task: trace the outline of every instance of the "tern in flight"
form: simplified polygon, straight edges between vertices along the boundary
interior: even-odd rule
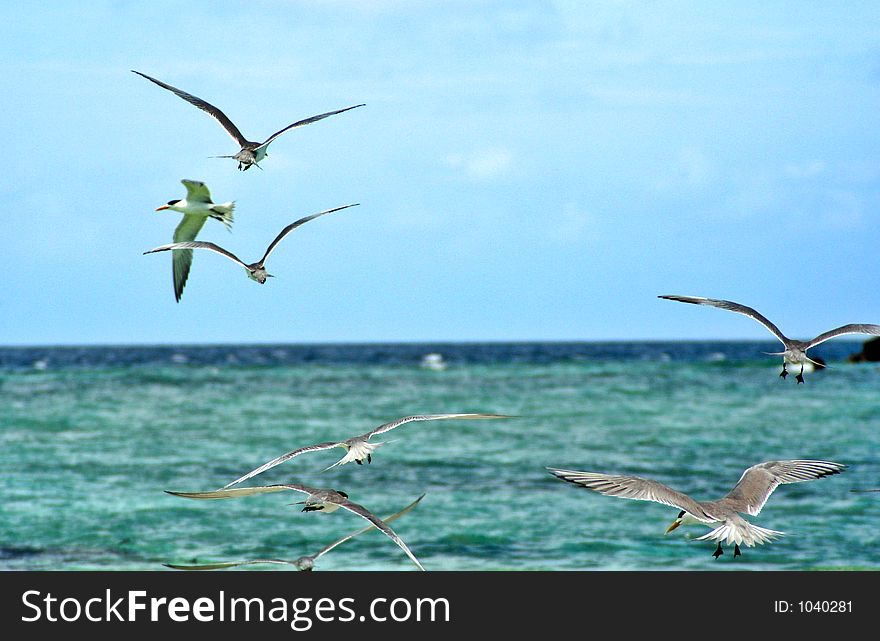
[[[172,200],[157,208],[156,211],[169,210],[182,213],[183,217],[174,232],[173,238],[175,243],[190,241],[194,240],[208,218],[213,218],[223,223],[230,230],[233,222],[234,201],[218,204],[212,202],[209,190],[203,182],[184,179],[180,181],[188,191],[185,199]],[[178,249],[173,252],[173,276],[175,299],[179,302],[190,271],[193,255],[192,249]]]
[[[868,324],[848,324],[823,333],[808,341],[801,341],[787,338],[773,323],[754,309],[731,301],[689,296],[661,295],[659,298],[694,304],[712,306],[742,314],[752,318],[763,325],[781,341],[785,351],[768,354],[783,357],[783,369],[779,376],[784,379],[788,376],[787,365],[800,365],[800,370],[796,377],[797,383],[803,383],[804,364],[808,362],[822,366],[808,357],[806,353],[808,349],[828,340],[844,334],[857,334],[880,335],[880,325]]]
[[[256,262],[248,264],[244,262],[232,253],[211,242],[194,241],[182,242],[177,242],[160,246],[143,253],[146,254],[171,250],[173,251],[184,250],[191,252],[194,248],[207,249],[217,252],[244,267],[249,278],[261,284],[265,283],[268,277],[274,277],[265,270],[265,262],[271,253],[282,239],[292,231],[303,224],[323,215],[358,205],[356,203],[330,209],[304,217],[286,226],[269,245],[261,259]]]
[[[188,565],[164,564],[168,567],[181,570],[210,570],[230,568],[244,565],[263,564],[290,565],[302,571],[309,571],[313,570],[315,562],[322,556],[343,543],[363,533],[377,529],[375,525],[369,525],[329,544],[314,554],[302,556],[292,561],[277,559],[260,559],[209,564]],[[425,497],[424,493],[417,499],[401,510],[383,519],[383,521],[387,524],[408,513]]]
[[[250,141],[245,138],[233,122],[218,108],[199,98],[142,73],[132,70],[136,74],[175,94],[193,105],[206,112],[216,120],[241,148],[235,155],[216,156],[222,158],[232,158],[238,162],[238,170],[247,170],[253,165],[259,167],[259,163],[267,154],[268,145],[282,134],[291,129],[309,124],[323,119],[365,105],[361,104],[313,116],[293,123],[278,131],[262,142]]]
[[[382,425],[364,434],[353,437],[343,441],[333,441],[302,447],[282,455],[260,466],[226,485],[223,489],[227,489],[255,476],[303,453],[325,450],[337,447],[345,449],[346,453],[340,460],[326,468],[323,471],[355,461],[360,466],[364,460],[371,464],[372,452],[389,441],[377,442],[370,442],[371,437],[388,432],[400,426],[410,422],[455,419],[461,420],[470,419],[485,419],[510,418],[510,416],[494,414],[464,413],[417,415],[403,417]]]
[[[760,463],[745,470],[736,486],[723,498],[713,501],[698,501],[659,482],[634,476],[605,474],[549,468],[550,473],[563,480],[606,495],[636,500],[651,501],[679,508],[679,515],[666,530],[667,534],[681,525],[699,524],[715,528],[694,540],[717,540],[717,547],[713,555],[716,559],[723,554],[722,542],[735,545],[734,558],[740,555],[740,543],[750,547],[771,541],[785,533],[755,526],[739,514],[758,515],[771,494],[779,485],[812,480],[839,473],[845,468],[844,464],[818,460],[783,460]]]
[[[336,490],[315,488],[295,483],[265,486],[225,489],[206,492],[178,492],[166,491],[167,493],[185,498],[200,499],[224,499],[291,490],[304,493],[308,495],[306,499],[295,504],[303,504],[302,512],[319,511],[325,513],[330,513],[342,508],[351,512],[365,519],[393,540],[421,570],[425,569],[399,536],[385,523],[360,504],[350,501],[347,494]]]

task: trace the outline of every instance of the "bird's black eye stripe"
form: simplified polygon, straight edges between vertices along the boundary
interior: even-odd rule
[[[167,205],[173,205],[178,202],[177,200],[167,201]]]
[[[677,518],[681,519],[685,515],[685,511],[681,511],[678,516]]]

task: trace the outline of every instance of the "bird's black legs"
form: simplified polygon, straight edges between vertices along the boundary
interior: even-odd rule
[[[716,549],[712,556],[716,559],[724,553],[722,549],[721,542],[719,541]]]
[[[788,375],[788,373],[786,368],[786,364],[784,362],[782,371],[779,376],[785,380]]]
[[[321,505],[307,505],[303,507],[302,512],[319,511],[323,510],[325,506]]]
[[[804,383],[803,372],[804,366],[802,362],[800,373],[796,376],[796,380],[798,384]]]
[[[734,557],[735,558],[741,555],[741,552],[739,547],[738,544],[735,544]]]
[[[371,463],[371,455],[369,452],[367,455],[367,459],[368,463]]]
[[[358,465],[362,465],[362,461],[359,459],[355,459],[355,461]]]

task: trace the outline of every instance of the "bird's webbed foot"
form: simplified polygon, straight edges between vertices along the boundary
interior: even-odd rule
[[[355,461],[358,465],[362,465],[362,460],[360,459],[355,459]]]
[[[719,541],[716,549],[712,556],[716,559],[722,555],[724,554],[720,541]]]
[[[800,373],[796,376],[796,380],[798,384],[801,384],[805,382],[804,379],[803,375],[804,374]]]
[[[307,505],[303,507],[302,512],[320,511],[324,509],[324,505]]]
[[[734,554],[734,558],[738,557],[736,556],[741,556],[741,552],[739,547],[738,544],[735,544]]]
[[[779,375],[784,381],[786,379],[789,373],[788,372],[785,365],[783,365],[783,369]]]

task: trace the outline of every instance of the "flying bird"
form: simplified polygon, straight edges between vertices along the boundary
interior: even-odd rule
[[[174,233],[173,240],[177,243],[194,240],[208,218],[214,218],[230,229],[233,223],[234,201],[220,204],[213,203],[208,188],[203,182],[184,179],[180,181],[187,190],[187,198],[171,200],[157,208],[156,211],[170,210],[184,214]],[[190,271],[193,255],[192,249],[178,249],[173,252],[173,276],[175,299],[179,302]]]
[[[303,224],[323,215],[358,205],[357,203],[326,210],[300,219],[286,226],[269,245],[261,259],[256,262],[247,264],[230,252],[211,242],[194,241],[182,242],[177,242],[160,246],[145,252],[144,255],[152,253],[171,250],[176,251],[183,250],[191,253],[193,248],[209,249],[227,257],[245,268],[249,278],[261,284],[265,283],[268,277],[274,277],[266,272],[265,262],[271,253],[282,239],[292,231]]]
[[[221,489],[226,489],[236,485],[303,453],[325,450],[337,447],[345,449],[346,453],[340,460],[326,468],[323,471],[355,461],[360,466],[364,460],[371,464],[372,452],[389,441],[377,442],[370,442],[371,437],[388,432],[400,426],[410,422],[455,419],[485,419],[510,418],[510,416],[494,414],[464,413],[450,414],[415,415],[404,417],[382,425],[364,434],[341,441],[333,441],[302,447],[280,456],[251,471],[228,484]]]
[[[267,154],[268,145],[282,134],[291,129],[306,125],[323,119],[365,105],[360,104],[310,117],[293,123],[278,131],[262,142],[250,141],[245,138],[234,123],[218,108],[199,98],[140,72],[132,70],[136,74],[171,92],[207,113],[216,120],[241,148],[235,155],[216,156],[222,158],[232,158],[238,162],[238,170],[246,170],[253,166],[259,167],[259,163]]]
[[[666,534],[683,525],[700,524],[715,528],[694,540],[717,540],[717,547],[712,556],[717,558],[723,554],[722,542],[734,543],[734,558],[740,555],[740,543],[750,547],[771,541],[785,533],[755,526],[739,514],[758,515],[771,494],[779,485],[812,480],[839,473],[845,468],[843,464],[818,460],[784,460],[766,462],[747,468],[733,489],[721,499],[713,501],[698,501],[659,482],[634,476],[605,474],[549,468],[550,473],[563,480],[606,495],[636,500],[651,501],[679,508],[679,515],[668,528]]]
[[[796,376],[797,384],[804,383],[803,373],[805,363],[809,362],[820,367],[824,365],[809,358],[806,353],[808,349],[828,340],[844,334],[857,334],[880,335],[880,325],[868,324],[848,324],[823,333],[808,341],[801,341],[787,338],[773,323],[754,309],[731,301],[689,296],[661,295],[659,298],[694,304],[712,306],[742,314],[752,318],[763,325],[781,341],[785,349],[781,352],[770,353],[770,355],[783,357],[783,369],[779,376],[784,379],[788,376],[787,365],[800,365],[800,371]]]
[[[348,540],[368,531],[377,529],[375,525],[369,525],[335,541],[313,554],[301,556],[293,561],[277,559],[260,559],[209,564],[188,565],[164,564],[168,567],[181,570],[210,570],[230,568],[244,565],[263,564],[291,565],[302,571],[311,571],[316,561],[322,556]],[[424,493],[417,499],[401,510],[383,519],[383,521],[387,524],[408,513],[425,497]]]
[[[421,570],[425,569],[399,536],[385,523],[360,504],[355,503],[349,500],[348,494],[332,489],[321,489],[295,483],[265,486],[225,489],[206,492],[195,492],[191,493],[166,491],[167,493],[185,498],[200,499],[224,499],[291,490],[304,493],[308,495],[304,501],[299,501],[296,505],[303,504],[302,512],[320,511],[326,513],[330,513],[342,508],[351,512],[365,519],[393,540]]]

